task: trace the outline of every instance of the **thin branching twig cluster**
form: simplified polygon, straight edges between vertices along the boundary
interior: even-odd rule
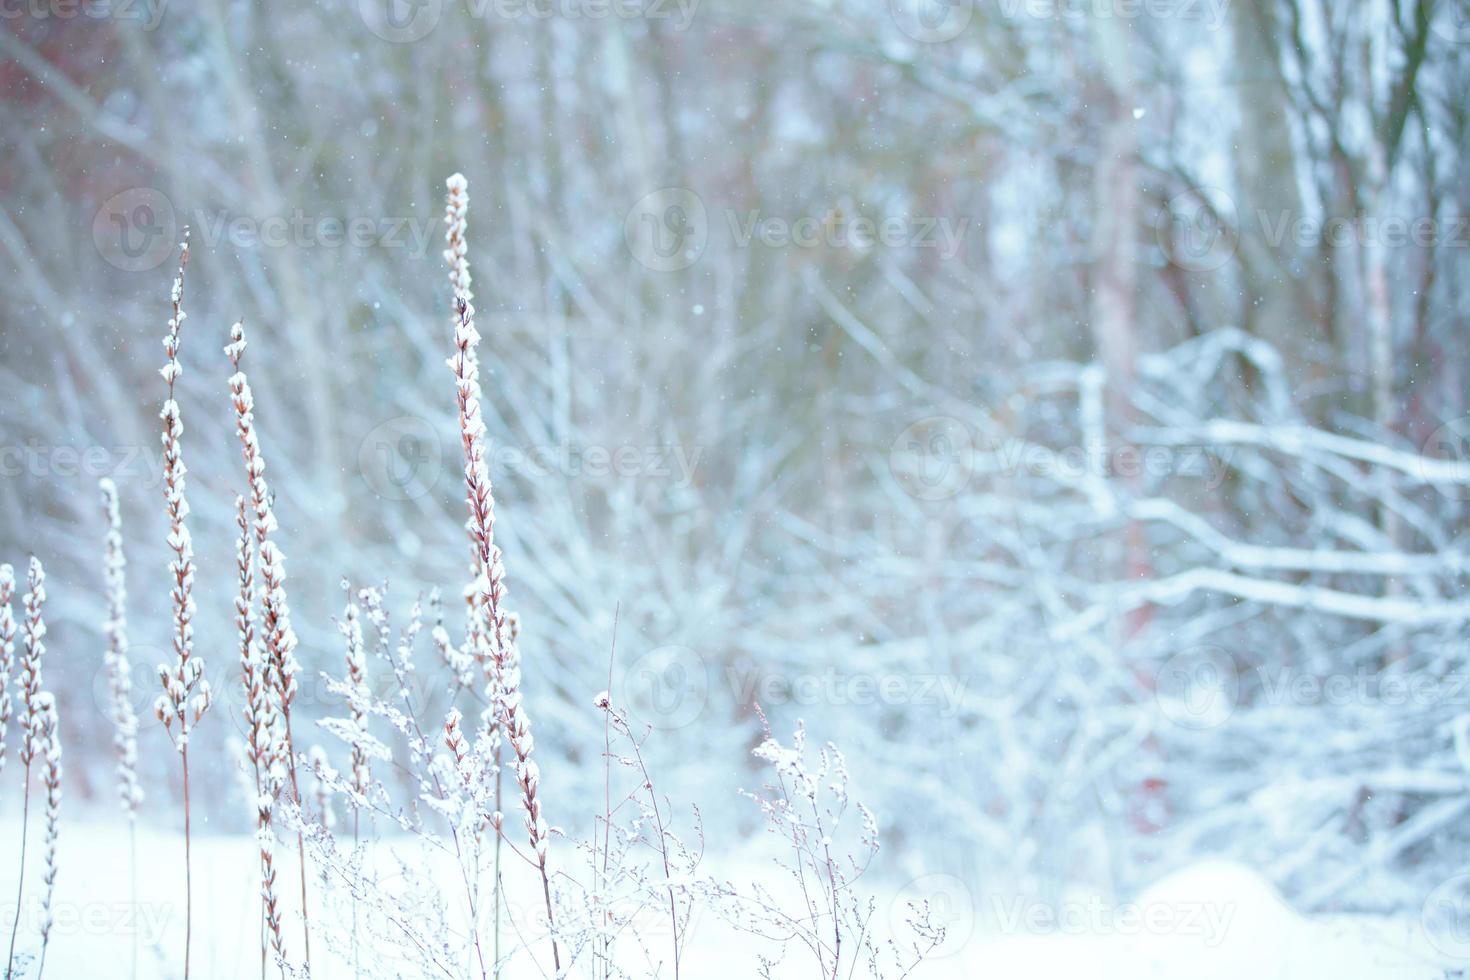
[[[850,776],[844,755],[830,742],[818,749],[815,766],[808,759],[805,728],[799,724],[789,747],[777,740],[757,707],[765,737],[752,753],[771,768],[775,778],[759,793],[745,793],[761,811],[768,831],[786,844],[788,857],[778,862],[797,904],[760,885],[745,889],[726,884],[719,895],[724,913],[740,927],[779,945],[778,955],[760,954],[761,976],[771,979],[789,951],[803,948],[815,962],[819,977],[849,977],[859,963],[865,964],[871,976],[906,976],[944,940],[945,932],[926,903],[910,909],[908,924],[915,937],[906,950],[891,938],[880,938],[874,921],[876,904],[853,889],[879,851],[879,832],[873,812],[850,797]],[[857,858],[839,844],[850,808],[857,810]]]

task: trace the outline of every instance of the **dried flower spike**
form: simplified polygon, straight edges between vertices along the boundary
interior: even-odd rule
[[[3,773],[6,757],[6,734],[9,728],[13,710],[9,688],[14,669],[14,644],[16,628],[12,607],[15,581],[13,566],[4,563],[0,568],[0,773]]]

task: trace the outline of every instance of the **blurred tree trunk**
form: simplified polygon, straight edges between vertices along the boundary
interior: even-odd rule
[[[1287,113],[1291,103],[1276,63],[1281,31],[1275,1],[1232,3],[1230,10],[1240,121],[1235,138],[1238,175],[1237,207],[1239,244],[1245,263],[1244,329],[1275,344],[1292,360],[1325,339],[1326,330],[1311,315],[1307,281],[1302,277],[1302,253],[1290,230],[1304,215],[1297,182],[1296,157]]]

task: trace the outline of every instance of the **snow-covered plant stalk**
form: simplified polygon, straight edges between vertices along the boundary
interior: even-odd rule
[[[99,484],[108,529],[105,541],[104,573],[107,602],[107,618],[104,624],[107,647],[105,660],[109,681],[109,709],[114,730],[113,745],[117,760],[117,782],[120,805],[128,820],[129,831],[130,890],[136,905],[137,877],[136,846],[136,816],[144,795],[137,778],[137,742],[138,720],[132,702],[132,683],[126,615],[126,560],[124,552],[117,486],[111,478],[103,478]],[[132,937],[132,975],[137,976],[137,933]]]
[[[104,478],[99,483],[108,530],[105,545],[104,570],[108,615],[103,627],[108,644],[105,657],[109,679],[109,706],[114,731],[113,744],[116,755],[119,800],[130,826],[134,825],[143,794],[137,778],[137,739],[138,721],[132,703],[132,685],[126,615],[125,557],[124,553],[117,488],[113,480]]]
[[[25,647],[21,652],[21,732],[21,764],[25,789],[21,809],[21,866],[15,888],[15,920],[10,926],[10,952],[6,956],[5,977],[15,977],[15,937],[21,928],[21,900],[25,893],[25,834],[31,813],[31,761],[35,756],[35,747],[41,736],[41,659],[46,653],[46,623],[40,610],[46,602],[46,570],[41,567],[41,559],[31,555],[31,566],[26,574],[25,615],[22,637]]]
[[[38,720],[42,687],[42,662],[46,649],[44,638],[48,632],[44,620],[43,609],[46,598],[44,567],[38,558],[31,556],[28,569],[28,588],[23,598],[24,616],[22,631],[23,646],[19,686],[24,717],[20,758],[22,764],[28,768],[34,755],[35,734],[38,730]]]
[[[487,710],[483,712],[477,742],[488,740],[493,750],[493,767],[497,782],[497,810],[499,806],[500,733],[494,708],[495,670],[486,643],[485,607],[482,598],[486,588],[473,512],[465,522],[471,548],[470,579],[464,590],[466,609],[465,638],[457,659],[450,664],[462,677],[470,663],[478,664],[482,672]],[[467,212],[469,204],[466,179],[456,173],[448,179],[445,215],[446,231],[446,248],[443,255],[448,265],[455,325],[459,318],[459,302],[472,303],[471,276],[467,259]],[[478,351],[472,344],[465,353],[473,370],[468,372],[472,395],[477,403],[482,396],[478,378]],[[498,878],[499,851],[497,839],[496,869]]]
[[[285,760],[293,799],[299,807],[303,802],[300,792],[291,722],[291,705],[297,693],[296,675],[300,669],[295,656],[297,638],[291,626],[285,587],[284,555],[271,535],[278,528],[265,475],[266,466],[254,424],[252,390],[239,364],[247,345],[243,323],[237,321],[231,328],[231,343],[224,348],[234,371],[228,382],[236,418],[236,431],[240,438],[253,511],[256,542],[260,554],[262,631],[269,662],[270,678],[279,710],[284,742],[277,755]],[[305,966],[310,971],[310,930],[305,843],[302,829],[297,827]]]
[[[6,737],[13,709],[9,688],[14,669],[14,643],[16,628],[12,607],[15,580],[13,567],[8,564],[0,564],[0,773],[3,773],[7,754]]]
[[[180,265],[171,293],[172,313],[164,340],[166,363],[160,371],[167,385],[167,396],[160,414],[162,421],[164,496],[169,525],[168,545],[174,555],[169,565],[175,663],[158,667],[163,692],[155,703],[155,712],[180,754],[183,785],[186,897],[184,976],[189,977],[192,922],[191,813],[189,789],[188,745],[190,728],[200,720],[211,704],[211,694],[202,659],[193,655],[194,573],[192,540],[185,521],[189,513],[185,484],[186,469],[181,456],[182,412],[175,398],[175,386],[182,369],[178,356],[182,324],[187,316],[182,308],[184,275],[189,255],[187,228],[181,247]]]
[[[23,769],[23,802],[16,906],[4,977],[13,977],[14,952],[24,886],[30,790],[30,770],[41,731],[42,691],[42,659],[45,652],[44,638],[47,632],[43,616],[43,607],[46,597],[44,568],[38,558],[31,556],[28,571],[28,589],[24,597],[23,647],[19,685],[23,713],[20,759]]]
[[[255,596],[254,577],[254,551],[243,497],[236,496],[237,526],[240,530],[236,548],[237,590],[235,601],[235,623],[239,647],[244,695],[242,714],[245,723],[246,753],[252,765],[255,792],[272,791],[277,771],[273,730],[273,710],[268,685],[268,668],[262,658],[255,634],[254,609]]]
[[[508,661],[512,646],[505,600],[504,570],[499,549],[494,542],[494,504],[488,469],[484,459],[485,426],[482,419],[477,350],[480,339],[474,325],[474,311],[468,296],[468,273],[465,265],[464,212],[467,207],[467,183],[461,174],[448,178],[449,259],[457,313],[453,353],[448,362],[455,377],[470,525],[483,578],[480,583],[488,646],[495,667],[499,699],[496,718],[513,750],[528,836],[541,877],[556,971],[561,971],[547,863],[549,828],[541,813],[538,765],[531,758],[534,746],[529,721],[519,690],[519,672]],[[502,832],[502,817],[497,811],[493,821],[498,832]]]
[[[43,973],[50,933],[54,922],[53,917],[54,887],[58,869],[57,858],[62,772],[62,754],[57,710],[54,696],[49,692],[43,692],[39,697],[38,727],[36,738],[41,743],[45,766],[43,780],[47,791],[44,848],[45,862],[41,928],[41,951],[35,980],[40,980]]]
[[[275,889],[274,849],[275,840],[271,825],[274,797],[282,782],[275,735],[274,711],[268,680],[268,671],[255,636],[254,549],[244,496],[236,496],[238,536],[236,557],[238,590],[235,600],[235,623],[238,635],[244,693],[243,717],[246,730],[246,753],[251,762],[256,809],[256,830],[260,859],[263,933],[261,937],[261,972],[265,975],[269,949],[274,947],[278,961],[284,970],[285,951],[278,900]]]

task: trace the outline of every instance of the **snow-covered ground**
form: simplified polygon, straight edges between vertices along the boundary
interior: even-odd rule
[[[913,975],[928,980],[1032,980],[1043,977],[1191,980],[1413,980],[1446,976],[1442,960],[1416,915],[1397,920],[1350,917],[1305,920],[1288,908],[1262,878],[1239,866],[1207,861],[1165,877],[1130,904],[1073,894],[1051,903],[975,892],[950,875],[927,875],[896,894],[880,895],[878,909],[902,930],[906,898],[928,897],[950,929],[946,943]],[[128,977],[135,938],[139,977],[177,977],[184,932],[180,838],[139,828],[137,902],[131,898],[127,834],[114,824],[70,823],[62,836],[53,938],[45,973],[52,978]],[[256,860],[251,838],[199,834],[194,843],[195,907],[193,972],[196,977],[245,980],[258,975]],[[695,916],[683,976],[702,978],[749,977],[756,975],[756,943],[705,912]],[[32,953],[38,945],[36,900],[41,868],[35,833],[17,952]],[[343,961],[327,970],[326,936],[313,937],[317,976],[350,976]],[[15,862],[7,860],[0,869],[6,916],[14,913]],[[806,977],[815,973],[794,950],[775,975]],[[297,878],[289,853],[281,854],[281,891],[289,900]],[[717,860],[722,878],[760,865],[757,861]],[[11,818],[3,823],[5,842],[16,842],[17,823]],[[510,976],[537,976],[540,972],[525,962]],[[444,891],[451,895],[456,884],[450,871]]]

